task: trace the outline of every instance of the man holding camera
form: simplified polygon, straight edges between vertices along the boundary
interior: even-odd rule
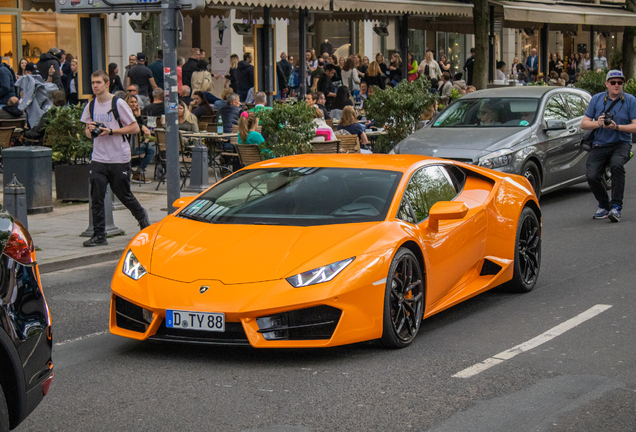
[[[104,202],[107,186],[110,185],[112,190],[122,203],[128,208],[139,223],[141,230],[150,225],[147,212],[140,204],[132,193],[130,187],[131,165],[131,149],[126,136],[139,133],[139,126],[128,104],[121,99],[113,100],[113,95],[108,92],[109,76],[105,71],[100,70],[91,74],[91,84],[95,99],[85,106],[82,116],[81,121],[86,124],[85,133],[88,138],[93,140],[93,149],[90,168],[91,204],[93,227],[93,236],[82,244],[86,247],[107,245],[105,225],[105,215]]]
[[[608,218],[613,222],[620,222],[625,182],[625,171],[624,166],[630,157],[632,141],[632,133],[636,133],[636,97],[623,92],[624,76],[621,70],[610,70],[606,76],[606,82],[607,92],[596,94],[591,100],[581,124],[582,129],[594,131],[593,146],[589,153],[587,161],[587,180],[598,203],[598,209],[593,216],[594,220]],[[611,194],[611,202],[603,184],[603,174],[608,163],[610,167],[612,183]]]

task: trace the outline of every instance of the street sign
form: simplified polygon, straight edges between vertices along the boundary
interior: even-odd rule
[[[107,13],[147,12],[161,12],[161,1],[149,0],[56,0],[56,12],[64,14],[73,14],[96,13],[102,14]],[[178,0],[178,8],[182,10],[188,10],[201,9],[205,8],[206,0]]]

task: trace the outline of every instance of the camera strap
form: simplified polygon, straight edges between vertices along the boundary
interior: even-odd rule
[[[114,96],[111,101],[111,109],[106,113],[112,113],[114,118],[117,122],[120,128],[124,127],[123,126],[120,119],[119,113],[117,107],[117,102],[122,98]],[[95,98],[89,102],[89,111],[92,119],[94,122],[94,116]],[[122,135],[125,142],[129,142],[129,138],[128,135]]]
[[[624,102],[625,97],[623,91],[620,98],[615,99],[610,106],[606,111],[606,106],[608,98],[608,93],[605,94],[604,101],[603,111],[602,114],[606,114],[607,112],[611,112],[611,111],[620,100],[621,102],[621,109]]]

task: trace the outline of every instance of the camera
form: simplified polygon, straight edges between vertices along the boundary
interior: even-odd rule
[[[605,116],[604,121],[604,125],[606,126],[610,126],[613,120],[613,115],[609,113],[606,113]]]
[[[95,130],[94,128],[91,132],[91,136],[93,137],[93,139],[98,137],[103,131],[99,128],[105,127],[106,126],[102,123],[97,122],[96,124],[95,122]]]

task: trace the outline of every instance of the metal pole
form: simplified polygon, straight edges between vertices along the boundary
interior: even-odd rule
[[[488,81],[491,82],[494,80],[495,58],[495,33],[494,6],[490,6],[489,12],[490,14],[490,21],[489,50],[489,56],[488,77]]]
[[[267,96],[267,105],[272,107],[273,99],[273,89],[272,85],[273,80],[271,78],[274,71],[271,66],[271,61],[270,48],[272,45],[270,28],[271,20],[270,8],[266,6],[263,9],[263,18],[264,22],[263,31],[263,50],[262,54],[263,66],[263,82],[264,86],[263,90]]]
[[[299,62],[299,81],[298,100],[303,100],[306,94],[306,85],[307,85],[305,52],[306,50],[306,30],[305,25],[306,9],[300,8],[299,11],[299,54],[298,58]]]
[[[166,164],[167,186],[167,204],[168,214],[176,210],[171,204],[180,197],[179,158],[179,150],[178,113],[177,106],[178,102],[177,83],[177,37],[178,31],[177,26],[178,0],[162,0],[162,12],[161,16],[163,29],[164,77],[164,102],[166,137]]]
[[[594,26],[590,26],[590,47],[589,51],[590,55],[590,70],[594,71],[595,69],[594,54],[595,56],[595,48],[594,44],[595,40],[594,30]]]
[[[546,83],[549,78],[548,68],[549,62],[548,54],[549,46],[549,29],[548,24],[543,24],[545,25],[541,28],[540,49],[540,57],[541,71],[543,74],[543,78]]]
[[[408,62],[409,43],[408,34],[408,14],[405,14],[401,17],[399,29],[400,27],[400,49],[402,53],[402,80],[408,80],[408,72],[411,66]]]

